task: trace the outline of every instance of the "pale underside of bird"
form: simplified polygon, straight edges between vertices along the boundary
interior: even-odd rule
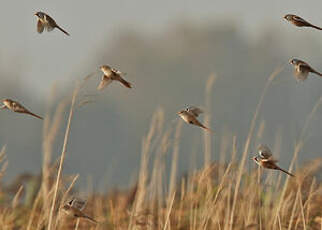
[[[295,176],[294,175],[276,165],[276,164],[278,161],[273,158],[272,153],[269,147],[266,145],[260,144],[257,150],[258,152],[258,156],[253,157],[252,159],[260,166],[264,168],[270,169],[279,170],[291,176]]]
[[[101,90],[105,88],[111,83],[114,81],[118,81],[123,85],[128,88],[132,88],[132,84],[124,79],[122,76],[122,75],[126,75],[118,70],[117,70],[106,65],[104,65],[100,67],[100,68],[103,73],[103,75],[101,80],[97,88],[99,90]]]
[[[49,32],[55,29],[56,28],[58,29],[67,35],[70,36],[70,34],[58,25],[54,19],[45,13],[41,12],[37,12],[33,15],[37,16],[38,19],[37,24],[37,31],[38,33],[42,33],[44,30],[45,29]]]
[[[19,103],[10,99],[6,99],[2,100],[3,105],[0,108],[1,109],[7,109],[17,113],[21,113],[28,114],[37,118],[42,119],[44,119],[43,118],[31,112]]]
[[[310,65],[303,61],[298,59],[292,59],[288,62],[290,62],[290,64],[294,65],[295,70],[294,73],[294,77],[299,81],[303,81],[307,79],[309,74],[309,73],[313,73],[321,77],[322,77],[322,73],[319,72],[312,68]]]
[[[298,27],[309,27],[314,28],[320,30],[322,30],[322,28],[314,25],[310,23],[302,18],[296,15],[290,14],[288,14],[283,17],[294,25]]]
[[[96,220],[83,213],[82,209],[83,210],[87,202],[77,198],[73,198],[65,204],[61,209],[69,216],[75,218],[81,218],[86,219],[94,223],[98,223]]]
[[[198,121],[197,117],[204,112],[201,109],[194,106],[190,106],[192,107],[189,107],[184,110],[179,111],[177,114],[187,123],[198,126],[208,131],[212,132],[212,130],[204,125],[199,121]]]

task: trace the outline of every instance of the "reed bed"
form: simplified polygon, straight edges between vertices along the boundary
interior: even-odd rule
[[[322,158],[313,159],[296,168],[297,157],[304,144],[310,121],[320,106],[322,99],[318,101],[308,116],[299,139],[294,146],[293,158],[288,169],[297,175],[292,179],[277,171],[267,173],[253,164],[245,164],[250,157],[249,146],[259,140],[265,130],[265,122],[260,120],[259,112],[264,103],[265,95],[282,68],[278,68],[273,74],[269,76],[253,116],[246,141],[243,145],[243,151],[238,153],[238,137],[230,135],[211,134],[204,134],[203,154],[204,162],[203,168],[193,169],[184,176],[178,175],[178,165],[183,122],[178,120],[177,124],[171,127],[165,121],[165,113],[162,108],[158,109],[152,117],[149,131],[142,139],[141,165],[135,182],[125,190],[112,190],[104,194],[94,191],[88,195],[88,204],[84,211],[100,223],[94,224],[83,219],[75,219],[65,216],[59,209],[73,192],[79,175],[65,175],[63,169],[65,156],[67,152],[69,135],[72,130],[72,118],[80,87],[77,86],[71,98],[62,100],[55,109],[54,117],[47,116],[44,122],[42,175],[28,180],[29,185],[35,189],[25,189],[26,183],[18,185],[16,191],[9,191],[3,184],[1,180],[7,168],[6,151],[4,146],[0,152],[0,229],[8,230],[25,229],[29,230],[56,229],[96,229],[113,229],[188,230],[198,230],[217,229],[221,230],[244,229],[267,229],[271,230],[298,229],[322,229],[322,183],[318,175],[322,167]],[[60,159],[52,159],[52,146],[63,121],[63,114],[69,104],[70,108],[65,138]],[[211,96],[216,78],[212,75],[206,85],[205,110],[211,110]],[[215,153],[213,145],[215,138],[220,138],[220,151]],[[205,124],[210,127],[211,115],[209,112],[205,118]],[[282,144],[277,133],[276,144],[277,148]],[[171,159],[171,165],[166,166],[166,159]],[[215,156],[218,161],[211,160]]]

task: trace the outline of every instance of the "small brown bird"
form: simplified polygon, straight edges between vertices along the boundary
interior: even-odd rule
[[[195,125],[200,127],[208,131],[212,132],[212,130],[206,127],[200,122],[197,119],[197,117],[204,112],[200,109],[196,107],[192,106],[193,107],[189,107],[184,110],[179,111],[177,114],[187,123]]]
[[[42,33],[46,27],[46,30],[49,32],[56,28],[60,30],[67,35],[70,36],[70,34],[63,29],[56,23],[54,19],[45,13],[41,12],[36,12],[34,15],[38,17],[37,28],[38,33]]]
[[[122,75],[126,75],[118,70],[114,69],[107,65],[104,65],[100,67],[100,69],[104,74],[102,77],[101,81],[97,88],[98,90],[102,90],[103,89],[113,81],[118,81],[128,88],[132,88],[132,87],[131,83],[128,82],[122,78]]]
[[[320,30],[322,30],[322,28],[314,25],[308,22],[302,18],[296,15],[290,14],[288,14],[284,16],[284,20],[285,19],[290,22],[294,25],[298,27],[310,27]]]
[[[322,77],[322,73],[318,72],[315,70],[309,65],[305,62],[301,60],[293,58],[288,62],[291,64],[295,67],[295,71],[294,74],[295,78],[299,81],[303,81],[306,80],[310,72],[316,74],[321,77]]]
[[[73,198],[71,200],[64,205],[61,209],[69,216],[76,218],[82,218],[90,220],[92,222],[97,224],[98,222],[92,218],[84,214],[82,211],[84,209],[86,202],[79,199]]]
[[[31,112],[19,103],[10,99],[6,99],[2,100],[3,105],[0,108],[1,109],[8,109],[14,112],[21,113],[29,114],[30,115],[40,119],[44,119],[43,118]]]
[[[253,157],[252,159],[259,165],[264,168],[270,169],[279,170],[291,176],[295,176],[294,175],[290,173],[276,165],[276,164],[278,161],[274,159],[273,159],[271,150],[270,150],[268,146],[264,145],[260,145],[258,148],[258,156]]]

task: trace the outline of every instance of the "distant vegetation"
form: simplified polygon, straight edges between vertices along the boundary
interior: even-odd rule
[[[47,229],[48,224],[57,229],[173,229],[177,230],[204,229],[320,229],[322,225],[321,207],[322,201],[322,182],[317,176],[321,171],[322,159],[308,159],[307,163],[297,166],[297,158],[303,147],[310,123],[314,118],[322,101],[317,102],[310,113],[306,116],[304,125],[299,138],[295,144],[291,162],[288,163],[290,171],[296,175],[292,179],[277,171],[268,171],[258,168],[250,160],[250,141],[258,142],[265,131],[265,124],[259,122],[258,115],[262,109],[265,97],[279,72],[277,71],[271,75],[258,98],[258,103],[250,125],[246,140],[242,147],[242,152],[238,154],[238,136],[220,138],[221,150],[215,153],[219,160],[212,162],[209,157],[213,154],[212,134],[199,130],[204,139],[203,152],[204,166],[199,170],[192,170],[182,177],[178,177],[179,154],[182,146],[180,141],[183,130],[183,121],[176,122],[175,126],[166,123],[164,110],[158,109],[153,116],[148,133],[143,137],[140,168],[134,183],[123,190],[115,189],[105,193],[100,193],[95,190],[88,194],[85,212],[96,219],[100,223],[96,225],[83,219],[69,219],[59,208],[72,196],[79,195],[74,186],[80,175],[67,175],[64,171],[64,162],[69,139],[70,130],[73,126],[73,113],[77,113],[77,103],[82,94],[76,90],[73,97],[61,157],[53,161],[52,152],[57,132],[63,121],[64,108],[70,104],[70,96],[57,105],[53,118],[47,114],[44,121],[42,172],[38,177],[26,174],[22,175],[10,186],[0,185],[0,227],[5,230],[24,229]],[[0,153],[0,177],[4,176],[7,168],[6,151],[5,146]],[[208,87],[206,95],[206,105],[211,104],[210,92],[212,88]],[[208,116],[204,119],[207,125],[213,124]],[[277,138],[275,152],[280,151],[278,146],[280,139]],[[170,156],[170,161],[166,162],[166,155]],[[213,81],[209,79],[208,86]]]

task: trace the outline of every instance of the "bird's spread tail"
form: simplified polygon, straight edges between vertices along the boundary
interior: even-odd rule
[[[314,73],[320,76],[321,77],[322,77],[322,73],[315,71],[314,72]]]
[[[81,217],[87,219],[96,224],[98,224],[98,222],[94,219],[86,215],[85,215]]]
[[[213,130],[201,124],[200,123],[200,127],[201,127],[207,131],[213,134],[215,132]]]
[[[213,134],[214,134],[214,131],[212,129],[205,127],[204,128],[204,129]]]
[[[124,86],[128,88],[132,88],[132,87],[131,83],[130,83],[122,78],[119,79],[119,80]]]
[[[40,119],[43,120],[43,118],[33,113],[28,111],[29,112],[25,112],[28,114],[35,117]]]
[[[322,28],[314,25],[312,25],[310,26],[316,29],[321,30],[322,30]]]
[[[278,171],[279,170],[289,175],[290,176],[294,177],[294,175],[283,169],[278,167]]]
[[[67,35],[70,36],[70,34],[66,31],[57,25],[57,28]]]

